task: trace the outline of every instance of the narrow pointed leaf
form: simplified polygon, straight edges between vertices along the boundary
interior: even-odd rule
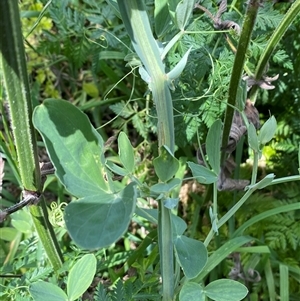
[[[216,173],[212,171],[201,165],[193,163],[194,162],[187,162],[192,172],[193,176],[199,183],[206,184],[211,184],[217,181],[218,177]]]
[[[186,65],[188,57],[190,53],[191,49],[191,46],[188,50],[177,64],[167,75],[169,80],[171,80],[171,81],[179,77],[184,69]]]
[[[132,146],[127,136],[124,132],[119,133],[118,142],[119,154],[120,160],[126,170],[130,173],[132,173],[134,170],[135,165],[134,158],[134,151]]]
[[[274,136],[276,131],[277,125],[277,124],[276,120],[274,116],[271,116],[264,124],[260,130],[258,137],[259,143],[262,145],[264,145],[270,141]]]
[[[260,151],[259,146],[258,138],[255,127],[254,126],[251,122],[249,125],[248,132],[248,141],[250,148],[254,151],[258,153]]]
[[[236,250],[236,249],[245,244],[251,241],[252,239],[251,237],[243,236],[239,236],[241,237],[236,237],[228,241],[219,248],[209,257],[204,269],[201,272],[195,279],[195,281],[199,282],[200,281],[207,275],[223,260],[230,254]]]
[[[257,183],[256,184],[247,186],[249,189],[262,189],[271,184],[271,183],[275,177],[276,176],[272,173],[273,174],[268,174],[267,176]]]
[[[206,149],[208,157],[208,162],[209,160],[210,165],[215,173],[218,174],[220,173],[220,148],[221,142],[222,124],[221,120],[217,119],[212,125],[209,129],[206,140]]]
[[[175,178],[166,183],[158,183],[153,185],[150,189],[151,192],[159,194],[162,193],[167,193],[171,191],[177,187],[181,184],[181,180],[177,178]]]
[[[110,161],[107,161],[106,164],[107,167],[114,173],[118,175],[124,176],[128,175],[128,171],[114,163]]]

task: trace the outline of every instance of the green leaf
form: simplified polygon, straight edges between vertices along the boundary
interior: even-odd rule
[[[179,301],[189,301],[194,300],[201,301],[205,301],[205,295],[203,289],[198,283],[190,282],[186,282],[183,286],[180,292],[179,297]]]
[[[244,111],[245,107],[246,100],[247,96],[247,82],[245,80],[241,80],[239,86],[238,86],[236,102],[238,110],[240,111]]]
[[[128,175],[128,171],[114,163],[110,161],[108,161],[107,160],[106,165],[113,173],[123,176],[124,176]]]
[[[158,177],[161,181],[166,182],[172,178],[175,174],[179,168],[179,162],[173,155],[167,146],[162,146],[160,150],[161,150],[159,157],[155,158],[153,161],[154,168],[156,173]]]
[[[218,177],[218,175],[214,172],[201,165],[193,163],[194,162],[187,162],[188,165],[192,172],[193,176],[199,183],[206,184],[211,184],[217,181]]]
[[[181,236],[187,228],[187,225],[185,221],[181,218],[173,214],[171,216],[172,219],[173,233],[174,236]]]
[[[18,233],[18,231],[16,229],[8,227],[2,227],[4,228],[0,228],[0,236],[1,240],[8,241],[13,241]]]
[[[248,129],[248,142],[251,149],[255,152],[260,152],[258,138],[255,127],[254,126],[252,123],[250,123]]]
[[[12,219],[12,225],[19,231],[26,234],[31,234],[33,230],[33,226],[32,219],[28,211],[29,210],[23,209],[21,210],[19,210],[11,215]]]
[[[272,174],[268,174],[267,176],[257,183],[256,184],[247,186],[248,189],[262,189],[271,184],[272,181],[274,180],[275,176],[273,173]]]
[[[173,209],[177,206],[179,202],[179,198],[166,198],[163,202],[164,207],[165,207],[169,209]]]
[[[30,285],[29,290],[29,291],[31,295],[35,301],[42,301],[40,300],[47,301],[68,301],[68,297],[67,296],[62,289],[55,285],[54,284],[42,281],[38,281]]]
[[[65,209],[65,223],[71,237],[80,247],[87,249],[103,248],[115,242],[124,234],[127,229],[133,213],[135,209],[137,195],[135,187],[133,183],[131,183],[118,193],[112,194],[108,194],[100,190],[97,195],[88,196],[71,202]]]
[[[290,300],[289,289],[290,285],[289,284],[289,269],[287,265],[281,264],[279,265],[280,275],[280,300]]]
[[[221,140],[222,124],[221,120],[217,119],[212,125],[209,129],[206,140],[206,149],[208,157],[208,162],[209,160],[210,165],[215,173],[218,174],[220,173],[220,150]]]
[[[239,236],[241,237],[236,237],[228,241],[215,251],[213,253],[208,259],[207,263],[204,268],[201,272],[195,279],[196,282],[202,281],[203,278],[207,275],[223,260],[230,254],[236,250],[236,249],[245,244],[251,241],[253,238],[245,236]]]
[[[166,183],[158,183],[151,186],[150,191],[156,194],[165,193],[166,193],[170,192],[181,184],[181,180],[177,178],[175,178]]]
[[[93,254],[85,254],[82,258],[78,260],[72,268],[69,274],[67,284],[67,292],[69,301],[73,301],[80,297],[89,287],[93,280],[95,273],[96,273],[97,261]]]
[[[239,282],[233,280],[227,279],[219,279],[208,284],[205,288],[205,292],[206,296],[213,300],[218,301],[237,301],[241,300],[246,297],[248,291],[247,287],[242,284]]]
[[[142,217],[150,222],[154,224],[157,224],[158,216],[158,210],[156,209],[148,209],[136,207],[135,212],[137,215]]]
[[[228,279],[220,279],[212,282],[208,284],[205,288],[205,293],[207,297],[216,301],[237,301],[241,300],[247,296],[248,290],[246,286],[241,283],[240,282]]]
[[[188,22],[194,8],[195,2],[196,1],[187,0],[183,0],[179,2],[176,8],[175,15],[175,21],[176,25],[180,30],[184,30],[186,26],[187,22]]]
[[[265,211],[264,212],[254,216],[245,222],[234,232],[233,237],[237,237],[242,235],[245,230],[254,224],[259,222],[262,220],[271,216],[274,216],[281,213],[286,212],[297,210],[299,210],[299,206],[300,207],[299,203],[295,203],[293,204],[284,205],[279,207],[278,207]]]
[[[274,136],[276,131],[277,125],[277,124],[276,120],[274,116],[271,116],[264,124],[260,130],[258,137],[259,143],[262,145],[264,145],[270,141]]]
[[[97,87],[96,84],[92,83],[83,83],[83,92],[84,90],[87,94],[88,95],[94,98],[98,97],[99,96],[99,92]]]
[[[171,81],[179,77],[184,69],[186,65],[189,54],[191,50],[191,46],[188,50],[176,65],[172,70],[168,73],[167,74],[168,79]]]
[[[207,259],[207,252],[206,248],[202,242],[185,236],[186,235],[178,235],[174,240],[174,245],[175,253],[177,260],[183,271],[185,275],[189,280],[197,276],[205,266]]]
[[[164,34],[167,29],[169,29],[170,24],[171,20],[168,7],[168,0],[155,0],[154,13],[155,31],[157,36],[160,37]]]
[[[70,103],[63,100],[52,99],[48,99],[34,110],[33,119],[34,125],[41,134],[52,162],[55,167],[57,176],[69,192],[78,197],[83,197],[89,195],[97,195],[99,190],[110,191],[109,185],[107,180],[109,176],[105,167],[103,139],[99,134],[92,126],[87,116]]]
[[[132,146],[127,136],[124,132],[121,132],[118,137],[118,142],[119,154],[120,160],[124,167],[129,173],[133,173],[135,165],[134,158],[134,151]]]

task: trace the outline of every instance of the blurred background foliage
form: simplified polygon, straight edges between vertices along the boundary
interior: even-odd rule
[[[96,0],[39,0],[32,1],[24,0],[20,4],[32,98],[35,106],[39,104],[46,98],[63,98],[73,103],[86,113],[105,140],[116,135],[120,130],[125,131],[136,148],[137,162],[136,172],[142,180],[151,183],[153,179],[152,160],[157,150],[155,109],[146,84],[140,77],[138,70],[139,62],[133,51],[128,37],[112,1]],[[199,142],[203,144],[208,129],[217,118],[222,118],[226,105],[228,88],[237,40],[234,32],[229,33],[230,44],[224,33],[215,33],[212,20],[200,10],[195,10],[186,32],[165,58],[166,69],[170,70],[192,45],[192,49],[186,67],[180,77],[174,83],[173,99],[174,105],[177,157],[182,156],[194,161]],[[289,28],[273,56],[266,74],[271,77],[280,74],[273,90],[261,90],[256,104],[262,124],[271,114],[276,117],[278,124],[276,138],[264,150],[259,177],[273,171],[277,177],[298,174],[298,150],[300,142],[300,15],[295,23]],[[267,261],[276,272],[281,261],[295,271],[290,273],[292,300],[300,293],[299,284],[300,222],[300,211],[273,216],[247,230],[247,234],[257,238],[258,245],[267,245],[271,251],[267,260],[264,254],[260,254],[255,267],[262,276]],[[283,204],[300,202],[300,184],[287,183],[255,193],[237,214],[235,220],[221,230],[215,245],[220,245],[236,228],[255,215]],[[264,1],[259,13],[246,61],[247,72],[253,73],[256,63],[270,36],[289,7],[290,2]],[[209,231],[210,225],[207,209],[209,204],[204,202],[203,195],[205,188],[188,181],[182,188],[179,214],[187,221],[190,233],[202,241]],[[34,247],[32,239],[23,231],[19,236],[19,245],[22,240],[24,244],[12,254],[11,260],[16,262],[10,267],[18,271],[34,266],[34,261],[24,250],[35,248],[41,253],[40,246]],[[15,202],[19,191],[13,191],[15,180],[7,165],[0,206],[6,207]],[[245,7],[245,1],[235,0],[222,17],[241,24]],[[69,197],[59,183],[52,179],[46,186],[48,195],[59,202],[70,201]],[[220,215],[224,214],[240,194],[227,192],[220,194]],[[253,295],[259,295],[262,300],[268,300],[266,293],[266,281],[247,283]],[[227,275],[232,267],[232,260],[230,259],[210,275],[211,279]],[[156,38],[164,45],[178,32],[171,27]],[[64,230],[60,230],[62,250],[73,252]],[[218,9],[214,1],[204,0],[200,3],[214,15]],[[249,177],[252,161],[248,159],[240,171],[240,176]],[[31,233],[31,224],[27,217],[16,215],[13,220],[20,220],[26,224],[27,233]],[[1,262],[7,261],[8,246],[2,242]],[[154,1],[146,0],[149,16],[153,16]],[[248,267],[253,258],[248,254],[242,256],[242,263]],[[140,229],[134,230],[135,222],[132,230],[138,242],[141,238]],[[247,144],[244,144],[242,162],[248,158]],[[2,125],[9,122],[5,116],[5,106],[2,106]],[[8,127],[2,135],[2,139],[10,140]],[[116,147],[112,141],[109,155],[113,155]],[[108,254],[126,250],[118,247],[113,251],[109,249]],[[274,271],[275,285],[278,286],[278,275]],[[48,275],[49,271],[42,271],[39,276]],[[5,225],[11,225],[9,219]]]

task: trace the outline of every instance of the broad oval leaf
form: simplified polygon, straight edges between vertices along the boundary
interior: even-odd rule
[[[241,283],[240,282],[228,279],[219,279],[208,284],[205,288],[205,292],[206,296],[213,300],[218,301],[239,301],[246,297],[248,290],[246,286]]]
[[[47,99],[39,106],[34,109],[33,120],[34,125],[40,133],[45,144],[52,162],[55,167],[57,176],[69,192],[78,197],[97,195],[99,190],[110,191],[107,181],[108,173],[106,172],[102,138],[96,130],[92,126],[87,116],[72,104],[63,100],[51,99]]]
[[[271,116],[264,124],[260,130],[258,137],[258,139],[261,145],[264,145],[270,141],[274,136],[276,131],[277,125],[277,124],[276,120],[274,116]]]
[[[187,237],[184,235],[180,235],[175,238],[174,243],[175,254],[178,262],[182,269],[185,275],[189,280],[197,276],[205,266],[207,261],[208,256],[207,255],[207,251],[205,245],[200,241]]]
[[[208,157],[208,161],[209,161],[211,167],[216,174],[220,174],[220,148],[221,140],[222,124],[221,120],[217,119],[212,125],[209,129],[206,140],[206,149]]]
[[[160,150],[160,154],[159,157],[155,158],[153,161],[154,168],[156,173],[158,177],[161,181],[166,182],[170,180],[175,174],[178,170],[180,165],[178,160],[176,159],[168,148],[167,146],[162,146]]]
[[[29,291],[31,295],[35,301],[42,301],[40,300],[47,301],[68,301],[68,298],[64,291],[60,288],[54,284],[43,281],[39,281],[30,285],[29,290]]]
[[[118,144],[119,154],[120,160],[126,170],[130,173],[132,173],[134,170],[135,165],[134,158],[134,151],[132,146],[127,136],[124,132],[121,132],[118,137]]]
[[[97,195],[86,197],[69,203],[65,210],[65,220],[66,226],[71,237],[75,242],[79,246],[85,249],[95,249],[105,247],[115,242],[124,234],[127,229],[135,208],[136,200],[137,196],[136,189],[133,183],[131,183],[118,193],[113,194],[109,194],[102,192]]]
[[[68,301],[73,301],[80,297],[89,287],[93,280],[95,273],[96,273],[97,261],[93,254],[86,254],[75,263],[70,272],[68,277],[67,286]]]
[[[194,162],[187,162],[192,172],[193,176],[199,183],[206,184],[211,184],[217,181],[218,177],[218,175],[214,172],[201,165],[193,163]]]
[[[179,297],[179,301],[190,301],[194,300],[201,301],[205,301],[205,295],[202,287],[198,283],[192,282],[186,282],[183,286],[180,292]]]

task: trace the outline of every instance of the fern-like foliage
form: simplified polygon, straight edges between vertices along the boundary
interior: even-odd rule
[[[283,16],[279,11],[275,10],[272,1],[268,2],[264,2],[261,8],[258,12],[257,18],[256,21],[256,28],[261,30],[264,31],[278,27],[279,24],[283,17]]]
[[[300,229],[299,225],[300,221],[300,216],[298,211],[283,213],[272,216],[260,221],[259,226],[255,224],[246,231],[254,237],[260,238],[262,244],[266,244],[270,249],[277,253],[278,258],[284,263],[286,258],[292,258],[300,252]],[[256,195],[250,199],[249,203],[244,206],[239,214],[239,218],[241,222],[246,220],[250,217],[265,211],[288,204],[299,202],[300,189],[297,185],[281,185],[280,191],[274,190],[273,194],[261,195],[263,194]],[[300,268],[300,264],[298,263],[299,268]]]
[[[106,289],[102,283],[99,283],[96,289],[94,296],[94,301],[128,301],[141,300],[156,301],[161,300],[161,296],[156,293],[150,293],[145,290],[147,287],[154,286],[156,282],[151,284],[145,283],[138,279],[134,281],[130,279],[124,282],[120,280],[118,280],[111,290]]]

